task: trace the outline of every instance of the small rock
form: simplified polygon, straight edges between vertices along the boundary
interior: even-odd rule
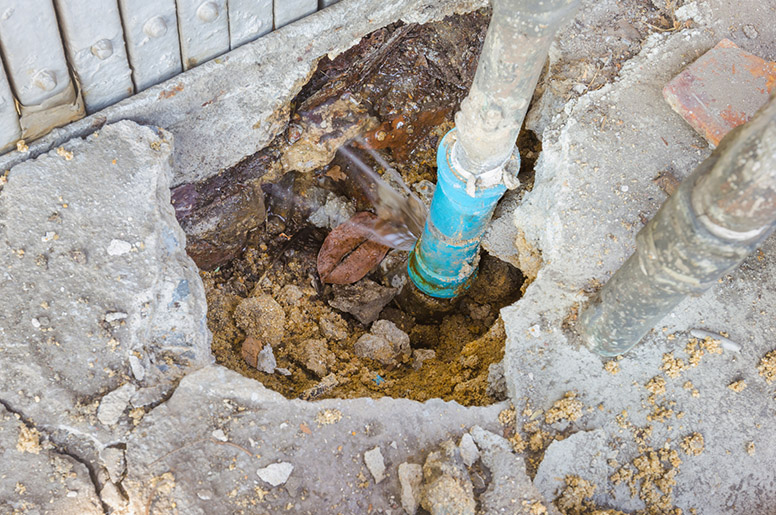
[[[315,339],[304,342],[303,353],[303,366],[318,377],[322,378],[328,374],[330,368],[336,364],[336,356],[328,349],[326,340],[319,339]]]
[[[414,370],[419,370],[422,366],[424,362],[430,359],[434,359],[436,356],[436,352],[431,349],[417,349],[413,351],[413,366],[412,364]]]
[[[278,295],[278,301],[283,304],[290,305],[295,305],[305,296],[303,291],[297,286],[292,284],[290,284],[283,287]]]
[[[111,426],[117,423],[129,403],[130,399],[136,390],[136,387],[130,383],[127,383],[105,395],[100,403],[97,413],[98,420],[105,426]]]
[[[274,355],[273,350],[271,345],[265,345],[263,349],[258,353],[256,368],[260,371],[270,374],[274,373],[277,364],[276,359]]]
[[[459,450],[461,457],[468,468],[471,466],[479,459],[479,450],[472,437],[469,433],[465,433],[462,437],[459,446]]]
[[[257,473],[260,479],[274,487],[284,484],[288,479],[294,467],[291,463],[285,462],[278,463],[274,463],[266,467],[257,470]]]
[[[423,467],[424,487],[421,501],[421,505],[433,515],[445,515],[449,514],[474,515],[476,508],[472,483],[461,459],[459,450],[452,441],[448,440],[441,445],[442,449],[429,454]]]
[[[410,354],[410,340],[408,335],[392,322],[387,320],[379,320],[373,324],[370,331],[373,335],[382,337],[389,341],[397,352],[408,355]]]
[[[474,320],[485,320],[491,312],[491,306],[488,304],[480,304],[472,302],[468,303],[466,307],[470,317]]]
[[[436,186],[434,183],[426,179],[423,179],[417,183],[413,184],[412,188],[416,191],[420,199],[427,208],[430,208],[431,201],[432,201]]]
[[[108,472],[111,481],[117,484],[121,482],[126,468],[125,455],[122,449],[114,447],[108,447],[101,450],[99,456],[101,462]]]
[[[344,197],[339,197],[333,193],[329,193],[325,203],[309,216],[308,220],[313,225],[320,228],[324,228],[333,229],[349,219],[355,214],[355,210],[350,202]]]
[[[742,27],[743,32],[746,37],[750,39],[756,39],[759,35],[757,28],[750,24],[747,24]]]
[[[346,323],[338,313],[330,313],[323,316],[318,322],[319,327],[324,337],[330,340],[341,341],[348,337],[348,327]]]
[[[331,373],[325,377],[317,384],[306,390],[300,395],[300,399],[307,401],[313,400],[323,395],[338,385],[339,381],[335,374]]]
[[[328,302],[334,308],[352,315],[363,324],[369,324],[376,320],[382,310],[395,296],[399,291],[395,288],[388,288],[368,279],[363,279],[354,284],[344,285],[333,285],[334,298]]]
[[[211,436],[215,439],[219,441],[224,442],[228,441],[228,439],[225,433],[222,429],[215,429],[211,434]]]
[[[385,471],[386,469],[381,451],[379,446],[364,453],[364,461],[374,479],[376,484],[381,482],[385,477]]]
[[[213,493],[211,490],[207,489],[197,490],[197,496],[199,499],[207,501],[212,499]]]
[[[385,365],[396,366],[409,358],[411,351],[408,335],[399,329],[394,323],[387,320],[381,320],[374,323],[371,329],[372,333],[363,335],[358,340],[354,346],[354,350],[357,356],[376,360]]]
[[[105,314],[104,318],[106,322],[110,323],[127,318],[127,313],[119,312],[111,312]]]
[[[404,462],[398,466],[398,475],[401,486],[401,501],[403,509],[410,515],[414,515],[417,511],[420,501],[421,493],[422,471],[421,465]]]
[[[114,483],[107,481],[100,491],[100,498],[102,501],[116,512],[124,512],[127,505],[127,501]],[[78,492],[73,492],[77,494],[73,497],[78,497]],[[68,497],[70,497],[70,492],[68,492]]]
[[[373,359],[385,365],[390,365],[394,366],[398,364],[395,358],[395,354],[390,343],[386,339],[370,334],[363,334],[357,341],[354,346],[354,351],[357,356],[364,358]]]
[[[142,364],[139,358],[134,355],[130,355],[129,360],[130,368],[134,377],[135,377],[137,381],[143,381],[145,373],[145,369]]]
[[[255,338],[262,342],[275,346],[281,344],[284,335],[285,319],[285,314],[282,307],[269,295],[261,294],[255,297],[246,298],[239,303],[234,313],[234,319],[237,325],[250,337]]]
[[[112,239],[109,244],[107,250],[108,255],[113,256],[117,256],[125,254],[131,251],[132,247],[131,243],[122,240]]]
[[[486,394],[497,401],[505,400],[507,397],[507,387],[504,373],[503,362],[491,364],[488,369],[488,378],[487,376],[488,385],[486,390]]]
[[[290,376],[291,374],[290,370],[286,369],[288,368],[283,368],[279,367],[275,369],[276,372],[284,376]]]

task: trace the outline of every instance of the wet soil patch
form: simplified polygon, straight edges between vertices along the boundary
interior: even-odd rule
[[[383,167],[359,147],[372,147],[399,172],[404,182],[422,198],[430,199],[436,177],[435,157],[438,140],[453,127],[453,116],[471,84],[490,14],[484,10],[425,25],[394,25],[376,31],[333,61],[323,57],[315,74],[292,103],[288,129],[262,151],[203,183],[180,186],[173,191],[173,204],[191,243],[186,248],[201,268],[209,306],[208,325],[214,335],[212,348],[218,362],[291,398],[405,397],[421,401],[437,397],[467,405],[486,405],[505,396],[498,364],[503,358],[505,334],[498,309],[517,300],[523,280],[519,270],[483,252],[477,279],[470,291],[444,310],[419,310],[396,292],[406,283],[406,252],[392,250],[374,271],[353,285],[323,285],[316,267],[317,254],[328,232],[357,212],[375,210],[354,163],[336,150],[347,142],[380,175]],[[540,143],[529,133],[521,134],[524,164],[520,179],[529,184]]]

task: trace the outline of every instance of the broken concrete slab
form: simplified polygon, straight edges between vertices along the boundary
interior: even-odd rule
[[[422,403],[401,399],[333,399],[312,403],[288,400],[258,383],[220,366],[210,366],[187,375],[172,396],[145,416],[127,443],[127,477],[122,484],[129,496],[131,509],[142,512],[149,501],[154,512],[167,510],[174,503],[181,512],[227,513],[244,506],[254,506],[262,512],[273,513],[288,510],[299,513],[328,511],[347,513],[365,513],[371,503],[373,511],[400,509],[401,488],[397,469],[402,462],[423,460],[423,451],[451,437],[458,439],[468,426],[479,425],[494,431],[499,431],[498,414],[505,405],[471,408],[437,400]],[[290,463],[294,468],[288,481],[298,481],[291,490],[262,483],[256,472],[278,461]],[[364,460],[365,453],[378,447],[384,460],[385,478],[376,485]],[[215,428],[223,430],[227,440],[221,441],[211,437]]]
[[[534,479],[534,486],[546,499],[555,499],[564,488],[566,475],[577,475],[596,485],[604,485],[613,473],[608,462],[617,457],[617,451],[608,445],[608,435],[601,429],[592,431],[581,431],[573,434],[564,440],[552,442],[547,449]],[[629,494],[620,497],[618,504],[620,510],[633,511],[645,508],[644,504],[638,500],[632,501]],[[612,502],[611,494],[604,488],[596,488],[595,495],[592,497],[597,506],[605,506]],[[626,485],[622,484],[620,488],[627,492]]]
[[[205,319],[206,308],[204,292],[196,267],[184,251],[185,237],[176,222],[169,198],[171,135],[126,121],[111,125],[83,140],[72,140],[61,152],[52,152],[12,168],[0,196],[0,263],[4,272],[0,280],[0,345],[5,350],[0,357],[0,401],[22,415],[69,452],[97,464],[97,455],[106,445],[122,441],[133,426],[129,410],[161,401],[173,384],[189,370],[212,363]]]
[[[522,457],[513,453],[511,446],[505,438],[486,430],[476,425],[470,432],[480,451],[483,464],[489,469],[493,479],[485,492],[481,495],[480,500],[484,513],[516,513],[526,514],[543,513],[542,508],[550,515],[555,515],[559,512],[554,506],[546,504],[544,498],[526,473],[525,463]]]
[[[577,421],[564,421],[565,433],[603,429],[607,444],[618,447],[617,466],[609,466],[609,478],[625,465],[635,472],[645,459],[669,445],[660,469],[667,475],[675,475],[676,485],[663,484],[668,490],[665,501],[684,510],[720,512],[739,510],[757,513],[776,502],[769,488],[776,476],[766,462],[776,459],[776,446],[765,438],[776,430],[773,417],[766,415],[773,397],[755,367],[764,354],[773,348],[774,322],[766,314],[776,310],[776,298],[770,285],[776,280],[775,239],[768,240],[762,252],[723,279],[718,287],[698,298],[687,298],[656,330],[622,359],[607,363],[587,350],[573,332],[576,311],[633,251],[635,234],[659,207],[667,196],[652,179],[667,169],[680,179],[685,177],[710,153],[705,142],[672,111],[662,98],[662,87],[681,69],[716,43],[704,20],[696,19],[694,28],[648,37],[639,55],[626,62],[615,81],[563,104],[563,111],[533,117],[544,121],[542,154],[537,164],[534,188],[514,212],[513,223],[524,232],[526,243],[542,256],[543,265],[521,300],[502,311],[507,334],[504,368],[510,397],[519,410],[530,400],[532,410],[546,410],[570,391],[585,405]],[[742,352],[705,353],[697,366],[680,366],[698,358],[701,347],[713,348],[713,343],[692,343],[690,332],[696,328],[728,333],[742,347]],[[614,499],[607,507],[620,509],[649,500],[653,509],[662,509],[643,485],[636,484],[636,496]],[[705,438],[705,450],[698,456],[683,456],[680,447],[684,437],[696,431]],[[655,375],[666,380],[666,392],[656,396],[646,386]],[[727,386],[740,378],[750,386],[738,394]],[[552,439],[560,429],[542,425]],[[551,110],[553,102],[538,102],[539,108]],[[526,415],[517,422],[518,429],[531,420]],[[678,452],[682,463],[675,466],[672,452]],[[746,453],[750,442],[756,443],[753,455]],[[698,4],[696,11],[707,12],[705,4]],[[608,491],[611,480],[597,488]],[[586,480],[581,463],[577,475]]]
[[[425,23],[458,12],[469,12],[486,4],[485,0],[458,0],[440,3],[433,0],[387,0],[376,5],[372,0],[353,0],[339,3],[277,30],[110,107],[50,133],[29,145],[29,153],[10,152],[0,157],[0,169],[7,169],[27,159],[44,153],[75,137],[83,137],[102,126],[125,119],[163,128],[175,134],[176,140],[171,186],[202,180],[212,176],[260,150],[285,129],[288,122],[289,105],[315,69],[319,59],[324,56],[334,57],[352,46],[368,33],[399,20],[409,23]]]
[[[99,514],[105,513],[91,480],[87,466],[65,453],[61,452],[43,435],[24,421],[19,416],[0,405],[0,461],[3,471],[0,475],[0,512],[7,513],[21,512]]]
[[[710,143],[716,146],[729,131],[749,121],[759,109],[765,105],[776,85],[776,62],[770,62],[742,50],[728,39],[724,39],[670,81],[663,90],[663,95],[670,106]]]

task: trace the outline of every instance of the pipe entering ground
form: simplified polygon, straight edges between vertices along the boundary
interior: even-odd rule
[[[413,283],[425,294],[439,298],[454,298],[469,287],[477,271],[480,241],[497,203],[506,190],[518,186],[519,155],[515,143],[554,35],[560,26],[571,18],[578,6],[578,0],[494,0],[492,17],[472,87],[455,118],[456,128],[449,132],[440,143],[437,154],[437,186],[424,230],[408,262],[408,271]]]

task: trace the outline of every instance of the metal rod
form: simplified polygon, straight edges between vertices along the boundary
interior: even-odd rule
[[[772,95],[768,105],[759,111],[750,122],[731,131],[721,142],[719,147],[692,173],[663,205],[655,216],[637,235],[637,250],[613,276],[580,315],[579,330],[589,347],[600,355],[613,356],[627,352],[685,297],[700,294],[715,284],[721,276],[733,270],[776,229],[776,101]]]
[[[455,117],[458,134],[455,157],[468,172],[478,174],[501,166],[509,159],[548,53],[550,45],[558,28],[576,12],[579,0],[492,0],[493,12],[473,83],[469,93]]]

